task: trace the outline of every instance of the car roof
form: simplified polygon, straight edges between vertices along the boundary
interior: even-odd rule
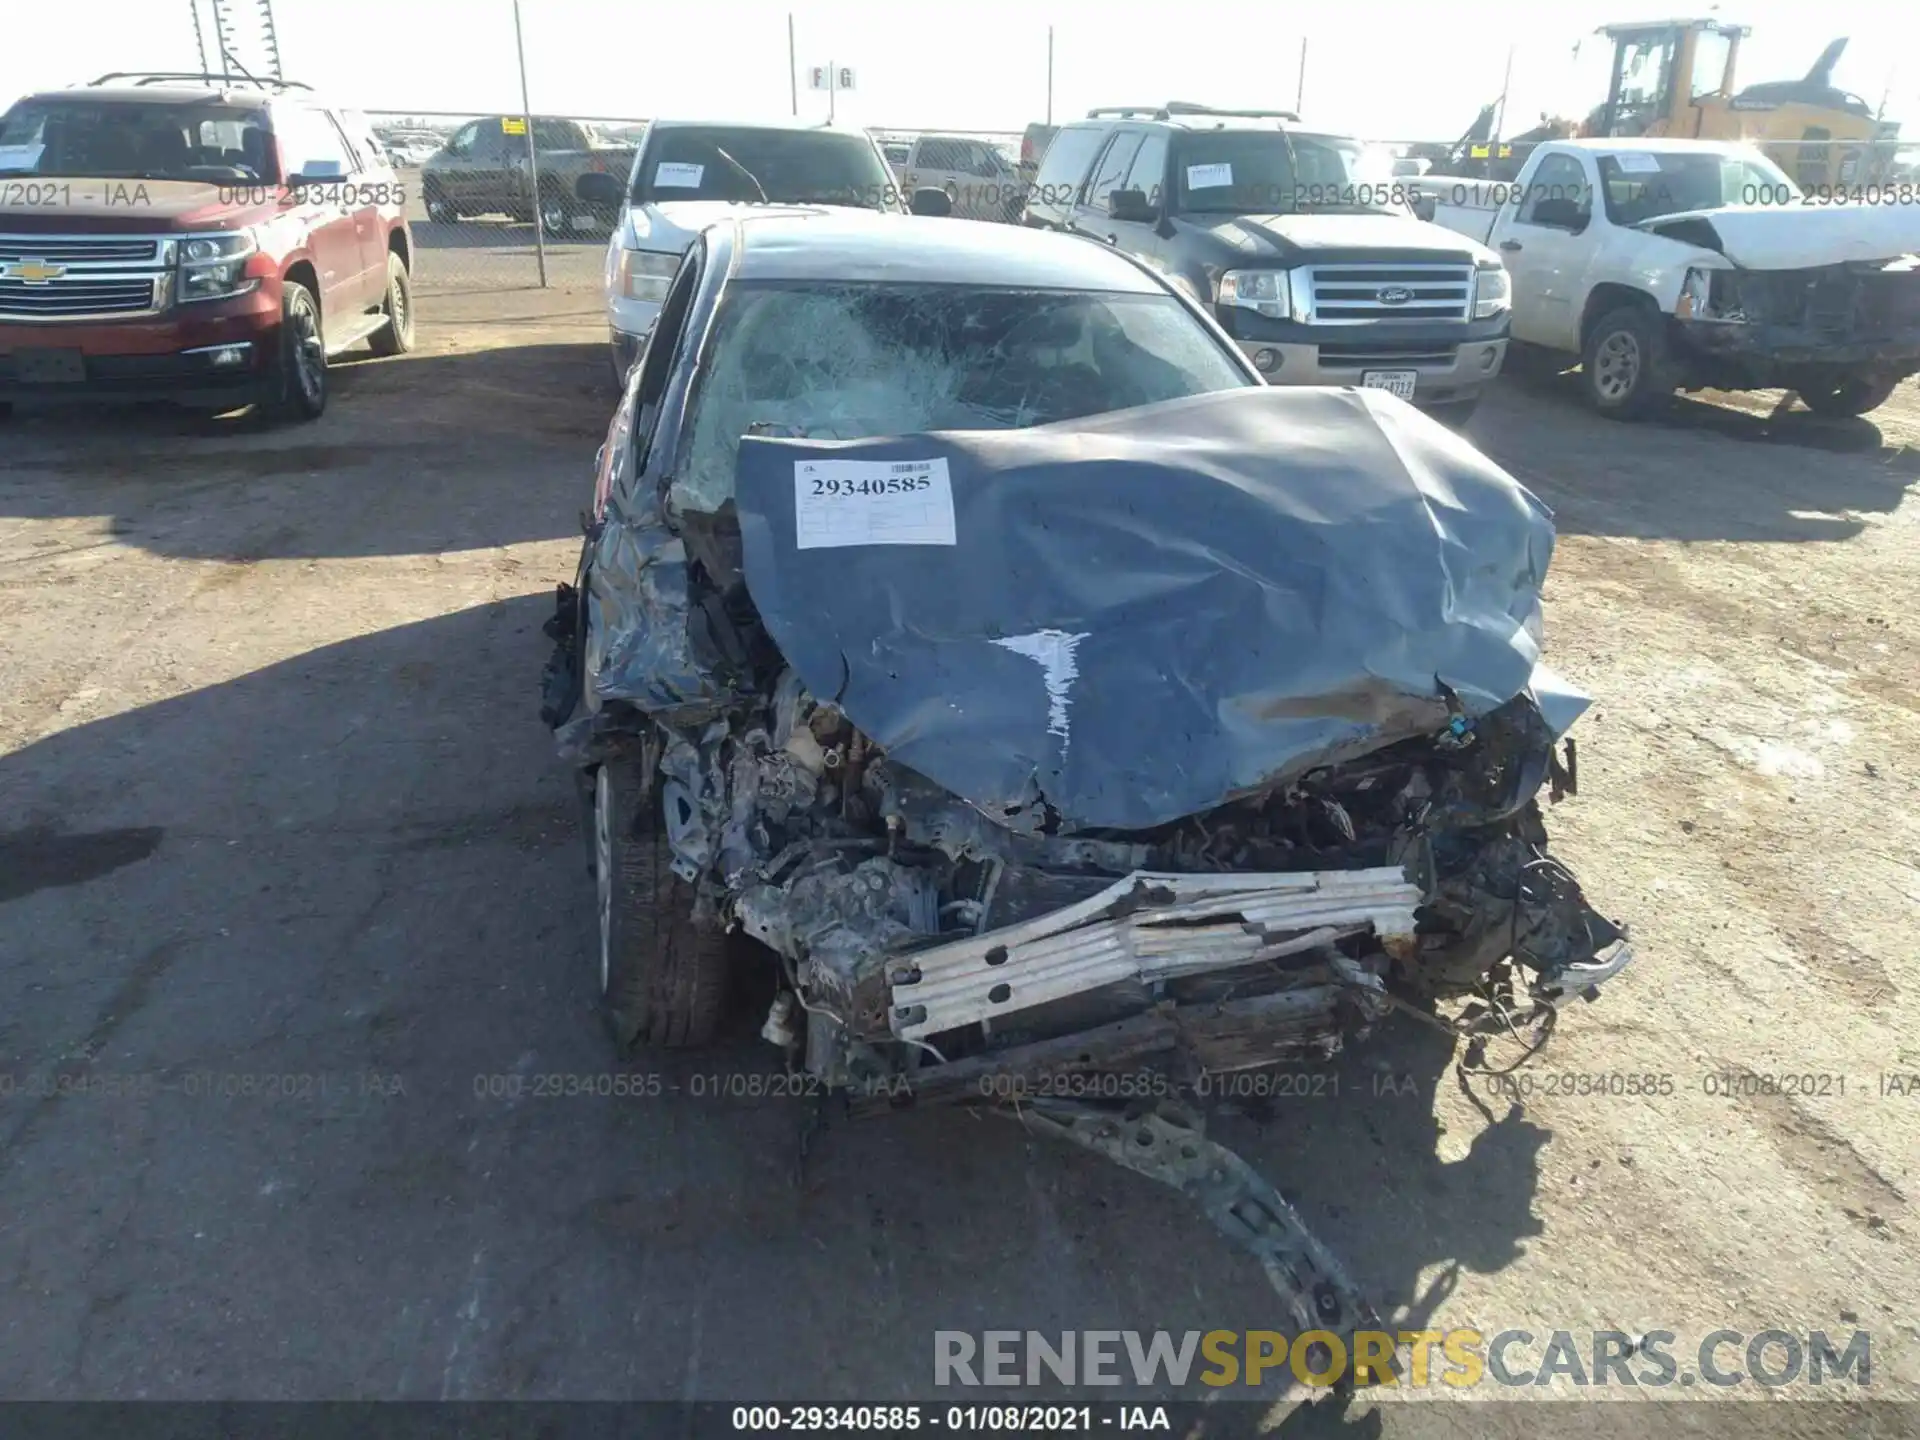
[[[863,139],[873,138],[866,131],[843,126],[830,126],[796,120],[765,120],[741,121],[722,119],[657,119],[646,123],[654,129],[695,128],[711,128],[847,135]]]
[[[276,97],[267,91],[237,83],[230,87],[198,85],[82,86],[40,92],[22,97],[23,101],[54,103],[64,101],[103,102],[109,103],[138,102],[164,104],[227,103],[248,107],[264,106]]]
[[[1166,293],[1150,275],[1109,248],[1079,237],[1023,227],[941,218],[823,210],[810,215],[737,219],[734,274],[742,280],[943,283],[1015,288],[1082,290],[1146,294]]]
[[[1751,141],[1731,138],[1715,140],[1654,137],[1583,137],[1546,142],[1592,152],[1705,153],[1724,154],[1731,150],[1754,150],[1758,147]]]

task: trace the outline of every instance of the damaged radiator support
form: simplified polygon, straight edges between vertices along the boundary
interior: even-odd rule
[[[1009,927],[905,956],[889,965],[891,1031],[901,1039],[916,1040],[1124,981],[1154,982],[1280,958],[1329,946],[1341,938],[1371,930],[1391,956],[1411,946],[1421,893],[1398,866],[1362,870],[1256,874],[1172,874],[1137,871],[1076,905]]]

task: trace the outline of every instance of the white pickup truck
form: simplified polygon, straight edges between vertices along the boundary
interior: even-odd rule
[[[1878,407],[1920,364],[1920,194],[1913,185],[1870,187],[1860,197],[1804,194],[1760,151],[1734,142],[1651,139],[1583,139],[1541,143],[1512,183],[1420,176],[1422,214],[1498,249],[1512,279],[1512,340],[1581,358],[1587,397],[1603,415],[1638,417],[1665,404],[1675,389],[1791,389],[1822,415],[1859,415]]]

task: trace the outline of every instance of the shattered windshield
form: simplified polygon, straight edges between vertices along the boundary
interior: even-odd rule
[[[1608,218],[1618,225],[1630,225],[1663,216],[1744,204],[1786,204],[1798,201],[1801,193],[1785,173],[1758,151],[1740,155],[1712,152],[1654,152],[1638,151],[1598,157]]]
[[[734,126],[670,126],[655,131],[635,169],[630,201],[637,204],[691,200],[780,203],[828,203],[872,209],[897,209],[897,183],[866,136],[847,133]]]
[[[828,287],[748,282],[729,289],[703,369],[706,378],[694,401],[689,444],[675,489],[681,505],[715,511],[732,495],[739,438],[753,428],[781,436],[844,439],[927,431],[1022,428],[1252,384],[1211,335],[1172,296],[982,288],[973,286],[856,284]]]
[[[1317,212],[1406,214],[1396,197],[1390,157],[1354,140],[1271,131],[1198,132],[1182,136],[1175,151],[1174,178],[1180,212],[1244,215]]]
[[[0,119],[0,174],[23,173],[65,177],[219,182],[278,180],[266,113],[216,102],[201,104],[63,99],[21,102]]]

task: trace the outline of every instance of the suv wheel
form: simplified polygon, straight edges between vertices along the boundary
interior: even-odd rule
[[[1582,355],[1583,378],[1589,400],[1600,414],[1613,418],[1640,418],[1670,402],[1674,386],[1663,317],[1646,307],[1623,306],[1601,316],[1590,331]]]
[[[292,280],[283,283],[283,309],[277,361],[277,409],[289,418],[316,419],[324,412],[327,400],[327,365],[319,308],[310,289]]]
[[[728,974],[726,935],[696,926],[693,917],[694,888],[674,873],[658,798],[633,759],[616,756],[595,773],[592,813],[597,910],[597,976],[603,1011],[617,1046],[624,1055],[637,1046],[683,1048],[709,1041],[723,1012]]]
[[[437,224],[456,224],[461,217],[458,211],[434,183],[428,181],[423,188],[423,203],[429,220]]]
[[[573,209],[564,197],[556,193],[550,193],[541,200],[540,218],[543,229],[549,235],[571,233],[573,219]]]
[[[413,351],[415,343],[415,320],[412,302],[408,267],[398,254],[390,251],[388,257],[386,295],[382,311],[387,318],[385,324],[370,336],[369,343],[374,355],[391,356]]]
[[[1876,379],[1857,375],[1819,383],[1809,382],[1809,388],[1800,388],[1797,392],[1809,409],[1818,415],[1831,418],[1857,417],[1877,408],[1890,398],[1898,383],[1897,379],[1889,378]]]

